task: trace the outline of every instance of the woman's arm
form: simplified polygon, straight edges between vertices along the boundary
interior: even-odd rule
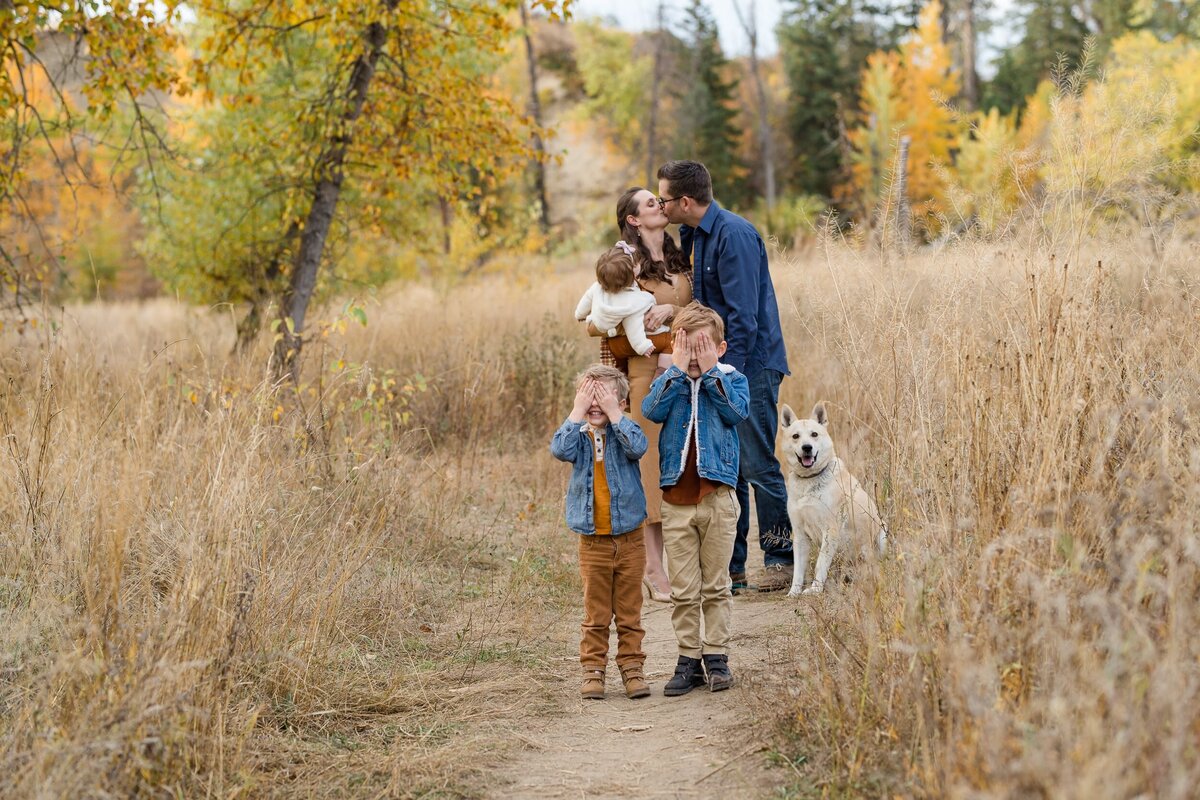
[[[600,330],[591,322],[588,322],[587,327],[588,335],[593,337],[608,338],[607,333]]]

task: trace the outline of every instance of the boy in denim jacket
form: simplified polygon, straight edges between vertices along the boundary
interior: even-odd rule
[[[660,442],[663,534],[669,569],[673,607],[672,620],[680,653],[674,676],[664,687],[664,696],[679,696],[706,682],[712,692],[730,688],[734,684],[727,657],[732,615],[732,593],[728,567],[734,544],[739,508],[735,490],[739,466],[739,442],[736,427],[748,414],[749,394],[747,378],[732,367],[718,362],[726,347],[723,321],[714,310],[693,301],[674,317],[673,365],[654,381],[642,407],[645,418],[662,424]]]
[[[647,511],[638,462],[649,444],[639,425],[623,413],[629,394],[629,382],[618,369],[595,364],[577,376],[575,404],[570,414],[554,435],[549,449],[555,458],[573,464],[566,501],[566,525],[579,535],[580,574],[583,580],[584,618],[581,629],[580,660],[583,670],[581,694],[584,699],[603,699],[610,627],[615,618],[618,638],[617,662],[628,698],[637,699],[651,694],[644,676],[643,628],[641,623],[642,581],[645,564],[643,524]]]

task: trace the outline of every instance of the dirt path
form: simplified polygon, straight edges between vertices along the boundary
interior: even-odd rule
[[[799,648],[804,646],[801,617],[795,612],[806,605],[779,594],[735,597],[735,631],[729,660],[738,683],[731,690],[715,694],[701,688],[677,699],[662,696],[662,687],[672,674],[677,654],[668,605],[648,602],[642,616],[646,630],[647,673],[653,696],[633,702],[624,697],[616,667],[610,663],[606,701],[578,700],[578,661],[564,658],[561,681],[552,688],[560,700],[558,713],[532,723],[519,737],[528,747],[511,758],[497,775],[491,798],[685,798],[723,796],[750,798],[769,796],[794,775],[770,765],[763,737],[765,720],[756,720],[750,700],[768,687],[778,692],[775,675],[781,666],[794,664]],[[616,650],[615,634],[609,652]]]

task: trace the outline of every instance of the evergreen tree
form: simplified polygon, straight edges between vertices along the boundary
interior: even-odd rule
[[[1200,40],[1200,0],[1143,0],[1135,15],[1134,27],[1142,27],[1157,35],[1165,41],[1169,41],[1179,36],[1184,36],[1194,40]]]
[[[844,164],[839,121],[855,104],[860,91],[863,65],[870,53],[893,44],[891,31],[885,25],[882,7],[860,0],[794,0],[777,29],[777,33],[790,99],[787,117],[788,136],[792,143],[791,162],[785,166],[785,184],[794,192],[830,197],[834,186],[841,180]]]
[[[1024,15],[1022,40],[1001,55],[997,62],[997,73],[985,89],[983,107],[998,107],[1004,113],[1020,108],[1041,81],[1048,79],[1064,59],[1069,69],[1078,68],[1086,40],[1090,37],[1094,43],[1092,55],[1096,63],[1102,63],[1115,41],[1128,32],[1138,30],[1149,32],[1164,42],[1179,36],[1200,38],[1200,0],[1096,0],[1083,4],[1068,0],[1021,0]]]
[[[690,64],[681,100],[679,125],[674,150],[677,158],[689,158],[703,162],[711,173],[716,197],[726,205],[737,206],[748,200],[742,178],[744,169],[737,156],[740,133],[735,122],[738,113],[735,104],[737,81],[728,76],[728,62],[721,49],[716,25],[710,13],[700,0],[692,0],[685,13],[682,38],[689,57],[683,62]]]
[[[1077,66],[1089,32],[1087,26],[1076,14],[1073,0],[1027,0],[1025,6],[1024,35],[1017,45],[1002,54],[998,62],[996,75],[984,88],[981,106],[985,109],[995,107],[1005,114],[1022,106],[1026,98],[1035,92],[1039,82],[1051,76],[1063,58],[1072,67]]]

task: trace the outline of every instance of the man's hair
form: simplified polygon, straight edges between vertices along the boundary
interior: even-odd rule
[[[675,315],[671,328],[673,333],[682,330],[690,334],[702,329],[707,329],[714,334],[714,346],[724,340],[725,327],[722,319],[716,311],[694,300]]]
[[[635,277],[633,258],[621,249],[614,247],[602,254],[596,264],[596,280],[606,292],[615,293],[620,291],[633,284]]]
[[[700,162],[687,160],[675,160],[662,165],[657,172],[657,178],[667,180],[670,193],[673,198],[688,196],[701,205],[709,205],[713,200],[711,175],[706,167]]]
[[[589,379],[614,385],[619,401],[623,402],[628,399],[630,388],[627,377],[618,369],[602,364],[592,364],[577,375],[575,381],[575,387],[577,391],[585,380]]]

